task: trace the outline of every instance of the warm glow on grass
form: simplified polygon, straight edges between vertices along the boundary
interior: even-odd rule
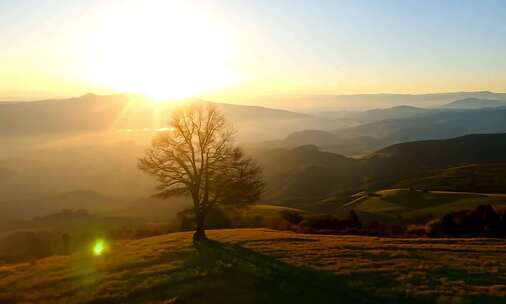
[[[97,240],[94,245],[93,248],[93,254],[96,256],[100,256],[104,252],[105,246],[105,242],[102,240]]]
[[[182,1],[146,1],[114,8],[101,19],[92,43],[97,47],[97,56],[89,68],[89,74],[92,79],[115,90],[141,93],[158,100],[185,98],[222,88],[235,79],[227,67],[227,58],[230,52],[227,40],[216,21],[203,15]]]

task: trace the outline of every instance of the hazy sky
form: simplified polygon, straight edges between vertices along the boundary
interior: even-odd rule
[[[157,97],[180,97],[194,94],[224,99],[266,94],[409,92],[465,91],[480,90],[506,91],[506,0],[364,1],[277,1],[271,0],[231,1],[142,1],[114,0],[108,1],[0,0],[0,96],[28,98],[79,95],[87,92],[106,93],[122,91],[140,92]]]

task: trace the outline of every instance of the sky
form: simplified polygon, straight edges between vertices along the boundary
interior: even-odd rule
[[[135,92],[158,98],[178,98],[196,95],[222,101],[239,100],[248,96],[307,94],[411,93],[488,90],[506,93],[506,0],[440,0],[426,1],[404,0],[309,1],[257,0],[170,1],[152,0],[65,0],[0,0],[0,97],[4,99],[43,98],[75,96],[91,92],[102,94],[121,92]]]

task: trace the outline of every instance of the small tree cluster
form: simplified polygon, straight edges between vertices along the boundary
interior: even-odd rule
[[[506,235],[506,214],[497,213],[495,209],[490,205],[481,205],[472,210],[463,210],[451,212],[445,215],[440,219],[432,220],[426,224],[426,231],[428,235],[435,236],[445,235],[449,236],[472,235],[486,236],[489,235]]]

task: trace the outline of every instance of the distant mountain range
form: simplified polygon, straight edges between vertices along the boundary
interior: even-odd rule
[[[142,129],[156,129],[164,126],[173,104],[157,104],[140,95],[110,95],[104,96],[87,94],[80,97],[67,99],[29,102],[0,102],[0,137],[37,136],[51,134],[69,134],[83,132],[96,132],[127,129],[133,130]],[[244,141],[258,141],[278,139],[294,132],[298,132],[308,129],[330,130],[342,129],[347,127],[358,126],[347,130],[354,137],[375,137],[379,140],[386,136],[377,133],[386,129],[397,128],[396,123],[407,124],[402,122],[392,122],[391,120],[416,118],[424,121],[433,117],[439,120],[444,116],[452,120],[469,118],[470,113],[452,112],[461,109],[468,109],[478,110],[506,105],[506,101],[487,99],[468,98],[459,100],[455,99],[439,108],[428,109],[405,105],[388,108],[363,111],[342,112],[321,112],[311,115],[263,107],[216,103],[238,130],[240,139]],[[374,100],[385,98],[399,99],[404,97],[407,105],[410,101],[452,98],[470,95],[504,97],[506,100],[506,94],[486,92],[474,92],[470,93],[453,93],[418,95],[401,95],[391,94],[369,95],[355,95],[347,96],[353,99],[370,98]],[[441,138],[461,135],[476,131],[473,126],[469,126],[469,130],[451,132],[441,129],[442,133],[451,133],[433,137],[431,133],[421,137],[400,138],[399,141],[431,138]],[[379,125],[372,125],[376,130],[376,135],[370,134],[367,123],[383,122]],[[502,132],[493,128],[489,132]],[[204,102],[196,99],[190,102]]]
[[[131,130],[144,129],[157,129],[165,126],[170,112],[175,104],[157,104],[142,96],[134,95],[110,95],[104,96],[89,94],[77,98],[28,102],[0,102],[0,137],[35,136],[61,134],[70,134],[82,132],[97,132],[127,129]],[[333,128],[342,127],[347,125],[337,121],[289,111],[253,106],[248,106],[216,103],[226,116],[239,131],[239,138],[246,141],[254,141],[272,139],[286,135],[291,132],[311,128]],[[207,102],[198,100],[191,100],[188,102]]]
[[[410,141],[451,138],[476,133],[499,133],[506,132],[506,107],[501,106],[504,102],[495,100],[473,99],[462,99],[438,108],[425,109],[409,106],[401,106],[389,108],[350,112],[334,112],[324,113],[325,117],[330,117],[337,120],[342,119],[356,126],[333,131],[327,130],[306,130],[295,132],[280,140],[266,142],[259,145],[264,147],[279,148],[292,148],[303,145],[316,145],[322,150],[350,156],[360,156],[392,144]]]
[[[432,139],[440,139],[456,137],[468,134],[479,133],[499,133],[506,132],[506,108],[487,108],[472,110],[449,110],[429,111],[423,114],[414,116],[409,118],[391,119],[365,124],[354,127],[335,131],[337,135],[344,137],[372,137],[382,141],[385,144],[390,144],[409,141]]]
[[[321,117],[330,118],[348,121],[349,123],[356,124],[361,124],[374,122],[389,119],[406,118],[425,113],[431,110],[428,109],[416,107],[407,105],[397,106],[388,108],[384,108],[374,109],[362,111],[329,111],[314,113]]]
[[[354,110],[391,107],[404,105],[408,105],[425,108],[430,107],[438,107],[460,99],[473,98],[485,99],[506,100],[506,93],[498,93],[487,91],[477,91],[473,92],[455,92],[441,93],[419,94],[365,94],[343,95],[322,94],[316,95],[303,95],[287,96],[265,97],[255,101],[255,103],[274,106],[280,108],[309,111],[313,112],[320,111]]]

